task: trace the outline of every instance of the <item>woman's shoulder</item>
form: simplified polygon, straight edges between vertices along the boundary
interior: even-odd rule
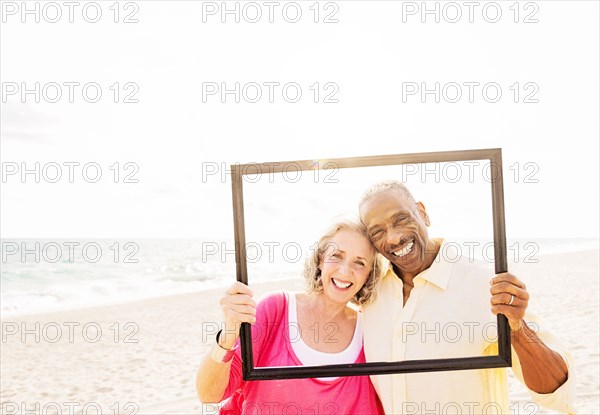
[[[280,303],[285,300],[285,295],[286,297],[285,291],[270,291],[263,294],[258,298],[257,303],[260,304],[266,305],[271,304],[275,304]]]
[[[277,304],[283,304],[289,301],[295,301],[302,302],[306,298],[308,298],[308,294],[303,292],[299,292],[284,290],[280,290],[278,291],[270,291],[265,293],[258,298],[257,303],[260,304],[266,304],[270,305]]]
[[[286,310],[288,301],[287,296],[285,291],[271,291],[264,294],[257,299],[257,313],[262,314],[278,314]]]
[[[264,294],[257,299],[257,319],[261,316],[261,319],[273,319],[277,320],[282,318],[288,311],[288,304],[295,304],[302,301],[304,293],[300,292],[298,293],[291,291],[285,291],[281,290],[279,291],[271,291]]]

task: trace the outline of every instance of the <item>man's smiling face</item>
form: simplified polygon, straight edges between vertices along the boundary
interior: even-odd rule
[[[370,239],[378,251],[395,265],[395,267],[402,275],[409,274],[413,276],[428,268],[431,264],[432,246],[436,245],[429,239],[427,228],[429,220],[423,204],[410,201],[399,191],[391,189],[375,195],[366,200],[360,207],[360,213],[362,221],[366,225]]]

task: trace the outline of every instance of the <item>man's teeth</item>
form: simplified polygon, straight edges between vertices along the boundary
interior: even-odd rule
[[[339,287],[340,288],[347,288],[351,286],[353,284],[350,282],[343,282],[334,278],[332,280],[335,286]]]
[[[398,257],[402,257],[408,254],[412,249],[414,245],[414,241],[412,241],[407,244],[400,250],[392,253]]]

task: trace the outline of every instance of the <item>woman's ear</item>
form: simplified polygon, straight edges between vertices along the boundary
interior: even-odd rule
[[[323,254],[319,253],[317,255],[317,266],[315,272],[315,280],[317,280],[320,278],[321,274],[322,267],[323,263],[322,259],[322,255]]]
[[[419,213],[423,219],[425,223],[428,227],[431,225],[430,219],[427,213],[424,205],[422,202],[418,202],[417,205]]]

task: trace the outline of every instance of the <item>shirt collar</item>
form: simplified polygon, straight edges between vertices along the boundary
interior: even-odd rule
[[[436,242],[440,243],[440,248],[436,257],[430,267],[418,274],[415,278],[421,278],[435,285],[444,291],[448,284],[450,277],[450,272],[453,262],[448,261],[447,258],[458,259],[459,255],[454,244],[448,244],[445,239],[435,239]],[[393,269],[392,263],[388,261],[385,277],[392,276],[398,278]]]

